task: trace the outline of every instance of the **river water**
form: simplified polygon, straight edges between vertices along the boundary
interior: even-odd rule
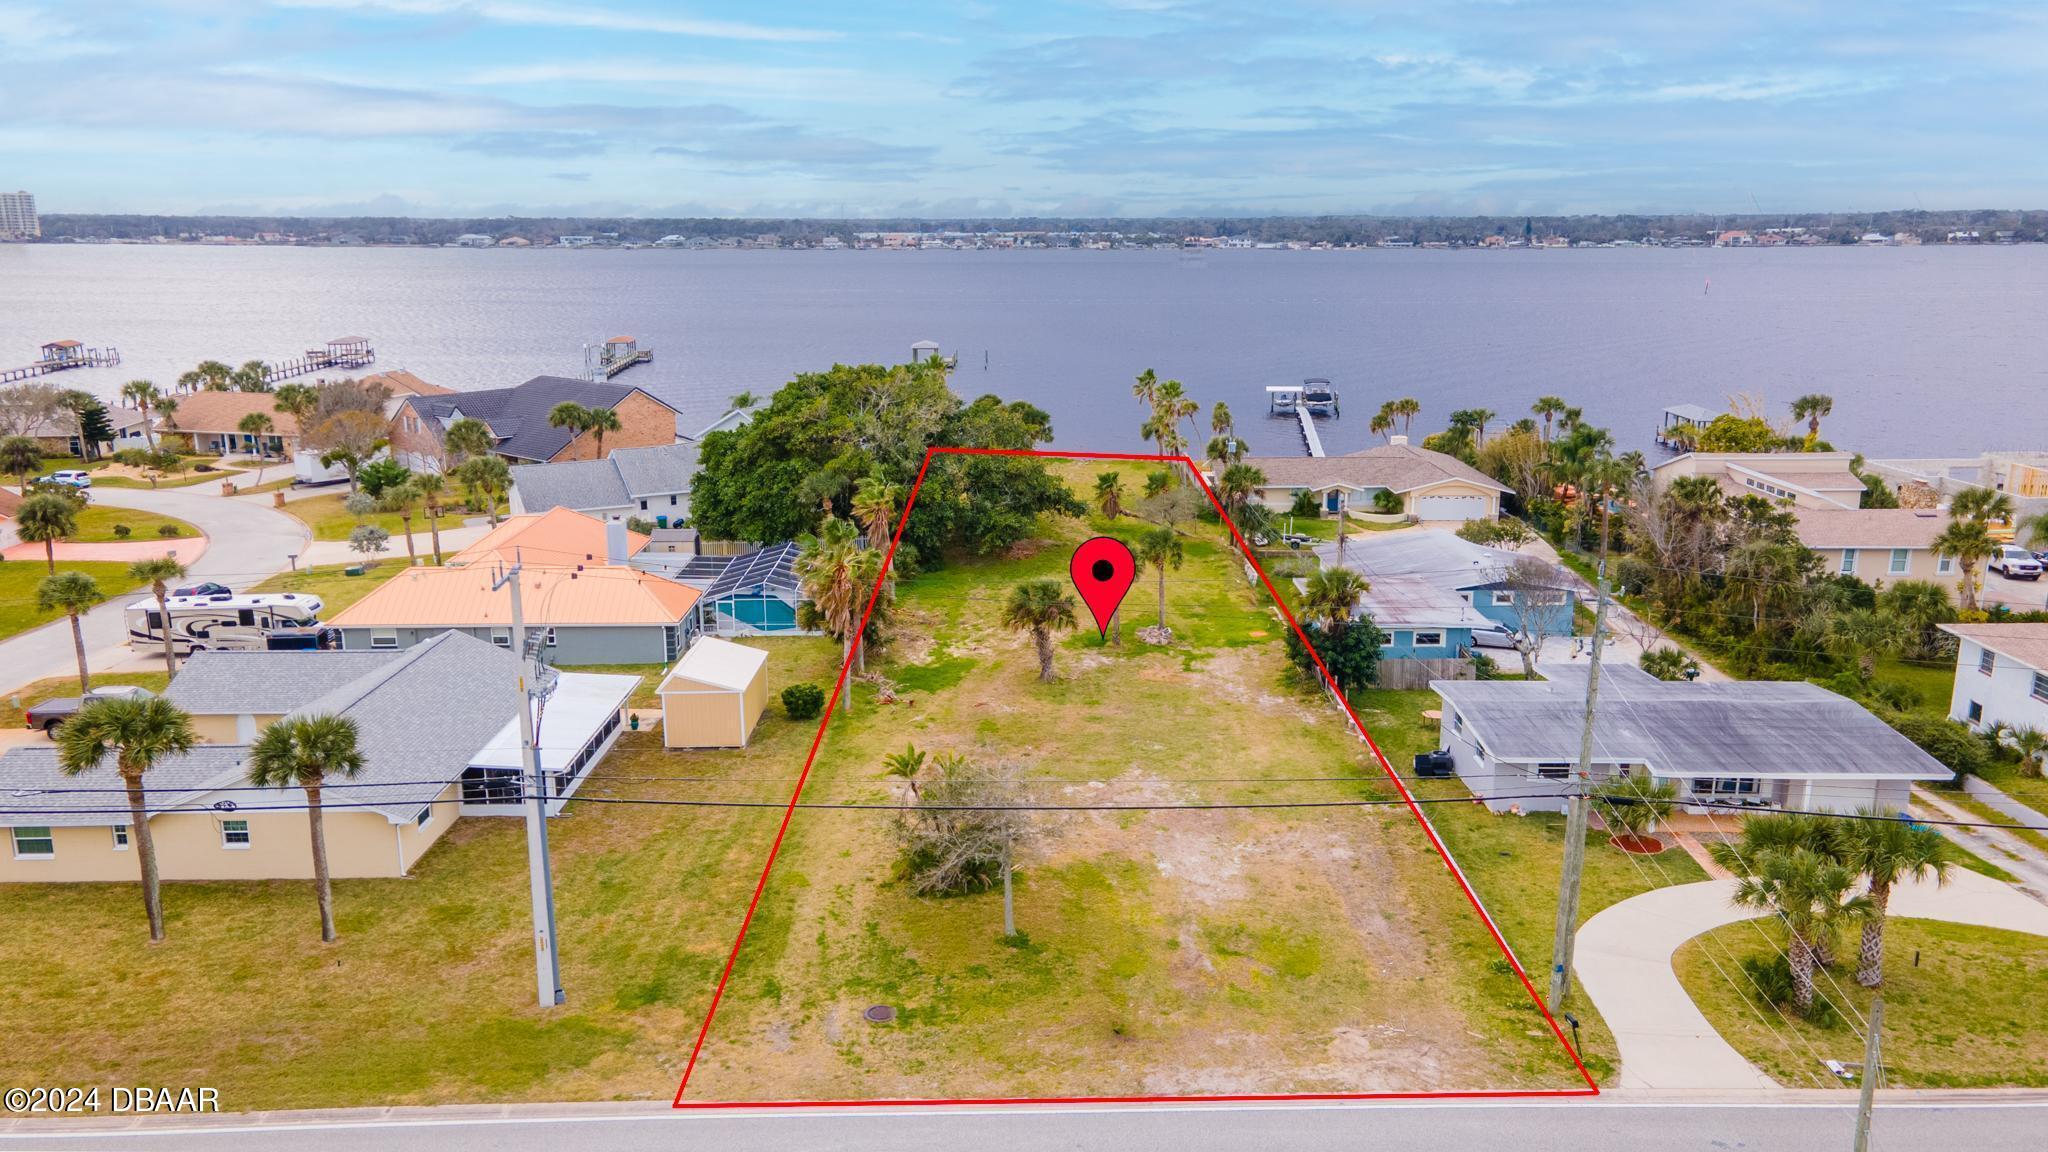
[[[1990,448],[2048,448],[2048,247],[1524,251],[1158,252],[507,250],[0,245],[0,366],[31,362],[41,342],[68,337],[121,349],[123,365],[45,378],[110,396],[123,380],[145,376],[166,387],[200,359],[284,361],[334,336],[370,336],[381,368],[405,368],[455,389],[508,385],[540,373],[577,374],[584,344],[622,333],[655,350],[655,361],[620,376],[679,407],[685,431],[707,424],[742,389],[764,396],[794,372],[837,363],[903,359],[914,341],[930,338],[959,358],[956,388],[1030,400],[1053,413],[1058,447],[1131,450],[1142,418],[1130,381],[1144,367],[1181,381],[1205,405],[1228,402],[1256,452],[1298,453],[1302,441],[1291,419],[1266,418],[1265,386],[1326,375],[1342,390],[1343,415],[1320,429],[1332,454],[1376,443],[1365,424],[1385,398],[1420,398],[1419,437],[1458,407],[1492,408],[1502,426],[1544,393],[1562,394],[1629,446],[1646,447],[1660,409],[1682,401],[1719,409],[1737,392],[1763,395],[1777,420],[1801,392],[1832,394],[1828,439],[1872,455],[1971,454]]]

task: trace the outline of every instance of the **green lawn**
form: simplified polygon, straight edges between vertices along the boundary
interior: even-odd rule
[[[2048,937],[1932,921],[1895,918],[1886,929],[1884,1051],[1887,1086],[1915,1088],[2048,1087]],[[1828,1075],[1816,1058],[1861,1062],[1863,1044],[1847,1024],[1824,1028],[1746,1002],[1714,966],[1715,960],[1753,997],[1733,958],[1772,954],[1754,923],[1725,926],[1684,945],[1673,960],[1679,977],[1721,1036],[1785,1086],[1854,1086]],[[1871,995],[1844,967],[1818,986],[1838,1007],[1845,998],[1859,1014],[1867,1011]],[[1854,963],[1854,939],[1846,936],[1842,955]]]
[[[405,569],[407,565],[402,555],[395,559],[387,556],[358,576],[346,576],[346,569],[356,565],[338,565],[322,566],[274,576],[249,589],[256,592],[303,592],[318,595],[323,601],[322,616],[332,617]]]
[[[0,728],[21,727],[25,722],[25,710],[48,699],[75,696],[78,691],[77,678],[73,675],[38,680],[0,698]],[[110,685],[135,685],[160,693],[169,683],[169,674],[159,671],[132,671],[119,673],[92,673],[89,682],[95,687]]]
[[[358,520],[345,509],[346,491],[286,503],[284,510],[306,523],[317,540],[345,541],[358,523],[377,524],[396,538],[405,532],[404,524],[396,513],[374,512]],[[440,526],[445,530],[460,526],[471,513],[462,509],[458,499],[440,518]],[[418,533],[429,532],[429,524],[424,514],[414,514],[411,531]],[[508,506],[501,501],[499,509],[501,517],[508,512]],[[394,545],[398,551],[403,552],[403,545]]]
[[[175,538],[195,538],[202,534],[193,524],[176,518],[138,510],[99,505],[90,505],[78,515],[78,531],[67,539],[76,542],[100,542],[149,540],[163,538],[162,527],[168,525],[176,529]],[[131,533],[124,537],[115,531],[116,524],[126,526]]]
[[[43,561],[38,558],[0,562],[0,641],[62,617],[62,613],[41,611],[36,608],[36,588],[49,573]],[[57,570],[82,572],[94,578],[107,598],[116,598],[136,586],[127,576],[128,564],[102,561],[82,562],[60,562]]]

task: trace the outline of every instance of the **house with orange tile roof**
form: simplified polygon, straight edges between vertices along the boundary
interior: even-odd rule
[[[562,665],[672,663],[686,650],[697,629],[699,591],[686,585],[624,566],[541,566],[528,562],[518,578],[526,627],[541,634],[542,652],[548,663]],[[487,562],[458,567],[420,567],[400,573],[327,622],[341,633],[343,651],[406,649],[444,632],[459,631],[502,647],[511,646],[511,589],[492,587],[500,566]]]
[[[235,453],[284,455],[296,451],[300,433],[296,417],[277,409],[273,394],[256,392],[202,391],[176,398],[176,409],[162,420],[163,429],[188,436],[196,453],[207,455],[223,455]],[[270,417],[272,433],[259,437],[240,431],[240,421],[253,412]]]
[[[579,566],[624,565],[648,544],[649,536],[629,530],[622,521],[605,521],[562,506],[543,512],[508,517],[479,540],[445,559],[448,567],[495,564],[503,568],[520,561],[530,566]]]

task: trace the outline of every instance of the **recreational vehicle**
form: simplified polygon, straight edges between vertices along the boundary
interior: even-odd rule
[[[322,599],[309,594],[291,593],[238,594],[220,593],[210,595],[166,598],[173,651],[179,655],[201,650],[264,650],[270,647],[270,634],[318,627]],[[137,649],[161,648],[167,624],[154,597],[131,602],[126,611],[129,644]]]

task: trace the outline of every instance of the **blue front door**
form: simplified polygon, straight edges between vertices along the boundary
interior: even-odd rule
[[[1340,491],[1334,489],[1325,494],[1325,510],[1332,513],[1339,512],[1342,498]]]

